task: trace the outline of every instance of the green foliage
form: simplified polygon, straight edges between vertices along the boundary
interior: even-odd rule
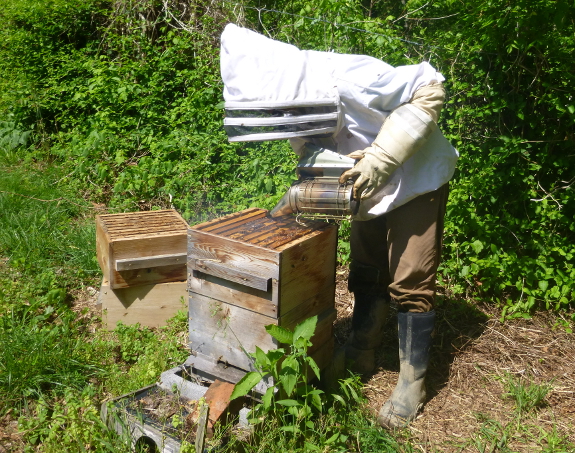
[[[482,1],[453,5],[449,2],[434,2],[432,14],[439,16],[457,15],[443,24],[422,21],[412,28],[414,35],[441,46],[442,60],[438,66],[450,75],[447,86],[449,97],[442,124],[461,153],[459,170],[453,183],[446,230],[444,274],[454,292],[465,292],[487,298],[496,295],[504,305],[504,315],[522,316],[538,308],[559,310],[568,307],[574,299],[574,250],[572,245],[574,208],[572,163],[569,157],[575,118],[568,88],[574,83],[573,72],[567,69],[570,51],[573,47],[574,9],[565,2],[500,2]],[[432,11],[417,13],[423,17]]]
[[[266,353],[256,346],[256,351],[253,355],[254,365],[258,371],[249,372],[237,383],[231,396],[232,400],[248,394],[264,376],[269,376],[273,381],[274,385],[268,388],[262,398],[262,403],[255,406],[251,413],[251,423],[261,423],[268,415],[284,418],[283,429],[298,434],[313,424],[310,420],[314,416],[322,413],[324,403],[322,399],[324,392],[309,385],[308,370],[312,370],[318,380],[320,376],[319,369],[313,358],[307,355],[307,349],[311,344],[310,340],[314,333],[317,322],[317,315],[297,325],[293,332],[276,325],[266,326],[267,332],[280,343],[288,345],[289,351],[283,348],[271,350]]]
[[[552,389],[552,384],[539,384],[535,383],[528,377],[523,377],[517,378],[507,372],[503,378],[507,392],[504,396],[514,400],[518,414],[528,413],[534,409],[541,407],[545,404],[545,398]]]
[[[285,347],[265,352],[257,347],[253,355],[256,371],[247,373],[236,385],[231,396],[232,400],[250,393],[262,378],[273,381],[261,398],[261,403],[255,404],[250,413],[250,422],[256,425],[255,437],[249,442],[240,444],[249,451],[280,451],[285,448],[291,451],[355,451],[356,446],[363,451],[370,446],[378,444],[378,451],[398,451],[397,444],[390,436],[375,425],[373,419],[365,413],[362,407],[364,399],[361,393],[361,383],[358,377],[354,376],[338,381],[340,394],[329,394],[309,383],[312,377],[320,379],[320,371],[315,362],[307,353],[317,324],[317,317],[313,316],[297,325],[293,331],[274,325],[266,326],[267,332]],[[257,426],[265,423],[265,429],[257,430]],[[236,443],[231,442],[232,452]],[[349,438],[352,433],[356,438]]]
[[[98,360],[103,370],[98,376],[108,392],[114,395],[118,395],[133,391],[155,382],[162,372],[184,362],[189,355],[189,351],[186,347],[187,319],[187,314],[183,309],[163,327],[156,329],[142,327],[137,324],[128,326],[119,323],[115,330],[111,332],[100,331],[96,333],[85,352],[85,360]]]
[[[121,439],[114,431],[108,430],[101,419],[98,405],[95,399],[97,391],[90,384],[81,391],[69,388],[64,389],[62,400],[49,400],[42,397],[34,406],[33,413],[22,416],[19,420],[19,429],[25,433],[25,437],[30,445],[41,445],[41,451],[48,453],[85,451],[106,452],[119,452],[126,451],[126,439]]]
[[[429,60],[445,75],[448,98],[440,125],[462,155],[452,184],[446,227],[445,249],[440,281],[452,293],[499,300],[503,308],[503,316],[527,316],[535,309],[567,310],[575,298],[575,279],[573,239],[575,210],[573,187],[572,145],[575,122],[575,105],[570,95],[575,80],[570,65],[572,51],[575,45],[575,8],[567,1],[473,2],[432,1],[410,1],[404,6],[394,2],[319,1],[313,2],[282,2],[275,8],[289,14],[257,12],[249,18],[260,31],[306,48],[368,54],[397,65]],[[348,255],[347,246],[340,243],[340,255],[344,261]]]
[[[504,421],[495,420],[487,415],[482,413],[474,414],[481,425],[473,436],[460,447],[465,450],[472,446],[479,451],[494,451],[509,452],[516,451],[513,444],[529,445],[529,449],[545,452],[563,452],[572,451],[574,446],[569,440],[568,436],[561,433],[554,424],[550,430],[545,429],[540,423],[536,409],[542,409],[545,405],[545,398],[553,387],[553,383],[535,383],[530,375],[517,377],[507,373],[497,378],[501,380],[507,393],[503,394],[504,398],[513,400],[515,406],[511,419]]]

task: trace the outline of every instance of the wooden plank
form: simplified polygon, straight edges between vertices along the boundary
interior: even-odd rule
[[[242,212],[240,216],[236,217],[228,218],[222,218],[212,224],[208,225],[195,226],[193,229],[200,229],[206,232],[214,232],[214,230],[224,230],[238,224],[242,224],[254,219],[259,218],[265,217],[267,215],[267,211],[263,210],[255,210],[252,212]]]
[[[280,325],[281,325],[292,330],[297,324],[310,317],[315,315],[319,315],[327,310],[333,309],[334,305],[335,287],[335,283],[328,285],[307,299],[304,300],[287,313],[282,315],[280,319]]]
[[[163,255],[159,255],[148,257],[121,259],[115,261],[115,267],[117,271],[121,271],[135,269],[141,269],[160,266],[177,265],[175,264],[186,265],[187,253],[180,253]]]
[[[304,240],[298,241],[295,245],[280,251],[281,266],[279,282],[279,316],[282,316],[308,298],[310,294],[316,294],[335,282],[336,253],[337,249],[337,228],[332,227],[314,231]]]
[[[128,270],[126,271],[111,271],[111,281],[110,286],[114,289],[121,289],[136,286],[173,282],[185,282],[187,274],[185,265],[179,265],[162,266],[150,268]]]
[[[270,290],[271,282],[271,278],[257,275],[252,272],[246,272],[236,268],[232,265],[223,265],[213,261],[196,259],[193,263],[190,263],[194,270],[226,280],[230,281],[266,292]]]
[[[160,255],[185,253],[187,246],[187,232],[179,232],[177,233],[168,233],[151,237],[140,237],[126,238],[119,240],[115,240],[111,242],[115,260],[122,259],[148,257]]]
[[[110,279],[110,265],[111,261],[110,257],[112,253],[111,251],[109,238],[106,233],[103,224],[97,220],[96,223],[96,247],[97,259],[105,279],[108,280]]]
[[[230,304],[223,303],[195,293],[189,293],[189,318],[190,348],[197,352],[245,370],[253,370],[252,358],[247,355],[248,352],[255,352],[256,345],[266,351],[277,347],[275,340],[266,333],[265,326],[271,324],[277,324],[277,320],[250,311]]]
[[[320,370],[324,369],[332,362],[333,358],[333,354],[335,341],[332,335],[331,338],[327,342],[320,346],[317,350],[309,355],[314,359]],[[314,376],[313,372],[307,374],[310,378]]]
[[[333,337],[333,324],[337,317],[337,312],[334,308],[330,308],[319,314],[315,332],[311,340],[312,346],[308,350],[308,354],[311,354],[318,350],[328,341]]]
[[[273,230],[277,229],[277,223],[270,220],[257,224],[257,227],[251,228],[250,229],[250,225],[242,226],[230,231],[226,232],[225,236],[232,239],[237,239],[242,241],[251,243],[253,239],[263,235]]]
[[[272,280],[272,291],[263,291],[196,271],[191,270],[188,274],[188,287],[190,291],[200,294],[253,311],[257,312],[270,317],[277,318],[277,300],[274,299],[274,294],[278,292],[274,288],[274,281]]]
[[[229,237],[232,233],[240,231],[254,224],[258,224],[266,219],[268,219],[267,212],[264,211],[255,215],[254,215],[249,218],[245,218],[239,219],[233,223],[228,223],[228,224],[215,227],[208,232],[222,236]]]
[[[119,320],[126,324],[134,324],[139,323],[144,326],[153,327],[159,327],[165,325],[167,320],[176,315],[179,310],[186,309],[187,295],[186,282],[166,283],[132,287],[121,289],[113,289],[105,279],[100,290],[99,301],[102,306],[102,318],[104,327],[110,330],[114,329]]]
[[[249,273],[268,278],[278,278],[279,274],[279,254],[275,251],[223,237],[206,232],[190,229],[188,233],[188,259],[194,259],[207,260],[236,268],[240,268]]]
[[[209,405],[205,403],[201,406],[200,415],[198,420],[197,427],[195,443],[195,452],[203,452],[208,422],[209,412]]]
[[[169,254],[178,254],[186,251],[186,234],[168,234],[152,238],[131,238],[124,240],[112,241],[110,245],[111,251],[109,259],[113,262],[124,259],[146,258]],[[115,289],[147,284],[180,281],[186,280],[186,266],[184,260],[181,264],[117,271],[111,266],[109,277],[110,285]]]
[[[189,292],[189,313],[190,347],[195,352],[210,357],[215,361],[223,362],[245,370],[253,369],[252,360],[246,353],[254,353],[257,346],[266,351],[277,348],[279,344],[265,331],[265,326],[272,324],[284,326],[291,329],[309,316],[303,316],[296,318],[292,316],[285,320],[277,320],[243,308],[212,299],[196,293]],[[323,343],[332,337],[332,328],[336,313],[333,305],[325,309],[318,303],[316,310],[323,310],[316,313],[312,310],[310,316],[319,314],[316,334],[312,340],[316,343],[312,350],[318,350]]]
[[[239,218],[253,212],[260,211],[264,211],[260,208],[248,208],[248,209],[220,217],[192,226],[190,228],[198,230],[203,230],[203,229],[222,222],[222,221],[229,220],[235,218]]]

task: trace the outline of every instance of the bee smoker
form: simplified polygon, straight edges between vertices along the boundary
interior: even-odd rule
[[[296,171],[299,178],[289,189],[269,214],[274,217],[296,213],[301,213],[313,217],[341,218],[356,214],[359,207],[359,200],[353,199],[353,182],[349,181],[343,184],[339,183],[339,176],[346,170],[353,167],[355,160],[331,151],[310,144],[306,144],[303,156],[298,164]]]
[[[347,182],[344,184],[340,184],[337,177],[318,177],[304,179],[294,183],[270,213],[271,217],[275,217],[295,213],[308,213],[321,215],[331,217],[343,217],[355,214],[360,205],[353,197],[353,182]]]

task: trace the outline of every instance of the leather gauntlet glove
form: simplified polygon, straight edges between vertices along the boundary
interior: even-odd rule
[[[355,179],[354,186],[354,199],[363,200],[370,198],[377,189],[385,184],[393,172],[419,150],[434,130],[444,98],[444,92],[441,84],[435,84],[418,89],[410,104],[404,104],[394,110],[384,123],[378,135],[370,147],[350,154],[347,156],[360,160],[353,168],[343,173],[339,179],[342,184],[349,179]]]

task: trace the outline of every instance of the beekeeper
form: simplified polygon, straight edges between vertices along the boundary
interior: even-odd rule
[[[226,113],[224,125],[230,141],[271,140],[288,139],[297,154],[307,141],[357,159],[356,166],[342,174],[340,181],[354,180],[354,196],[362,201],[351,227],[351,265],[348,285],[355,298],[351,335],[343,349],[354,371],[369,376],[375,369],[375,351],[382,339],[382,329],[392,299],[397,305],[400,367],[399,379],[394,391],[379,412],[378,423],[387,428],[403,426],[413,419],[425,401],[425,381],[435,317],[434,298],[449,180],[453,175],[458,154],[441,133],[437,124],[445,96],[442,84],[445,78],[426,62],[416,65],[393,67],[382,61],[368,56],[301,50],[296,47],[270,39],[249,30],[229,24],[221,36],[221,65]]]

